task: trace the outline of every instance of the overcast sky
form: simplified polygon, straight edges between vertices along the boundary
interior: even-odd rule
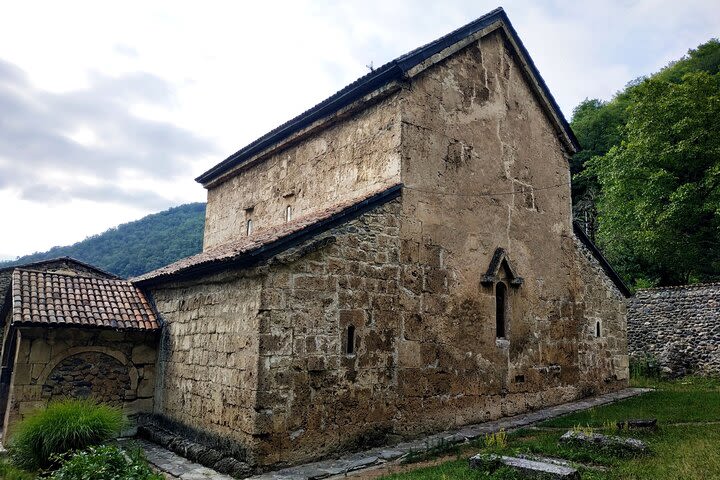
[[[183,203],[205,200],[205,190],[192,179],[241,147],[368,72],[368,63],[377,66],[475,19],[498,6],[497,0],[202,1],[85,2],[24,0],[0,5],[0,232],[0,258],[13,257],[79,241],[108,228]],[[652,72],[701,43],[720,35],[720,1],[521,1],[502,4],[568,119],[575,105],[586,97],[608,99],[630,79]]]

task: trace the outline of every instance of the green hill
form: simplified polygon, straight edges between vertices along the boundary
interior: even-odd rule
[[[172,208],[156,214],[149,215],[139,220],[123,224],[69,246],[56,246],[45,252],[39,252],[24,256],[12,261],[0,262],[0,268],[20,264],[58,257],[69,256],[91,264],[120,276],[128,278],[150,271],[201,251],[204,227],[205,211],[205,203],[191,203]]]

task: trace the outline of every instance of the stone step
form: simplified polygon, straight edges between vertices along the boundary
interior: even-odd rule
[[[522,458],[505,456],[483,454],[479,454],[469,458],[469,464],[470,468],[487,470],[492,471],[496,470],[502,466],[508,466],[520,474],[522,478],[532,479],[553,480],[559,479],[566,480],[579,480],[580,476],[578,471],[572,467]]]

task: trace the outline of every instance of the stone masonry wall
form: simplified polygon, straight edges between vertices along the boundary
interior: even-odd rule
[[[577,300],[583,304],[585,321],[579,332],[579,352],[580,370],[585,377],[589,389],[594,385],[602,385],[608,381],[627,381],[629,377],[627,302],[623,295],[607,275],[593,255],[580,241],[576,240],[577,263],[576,270],[580,272],[581,283],[578,287],[579,294]]]
[[[153,290],[153,296],[167,325],[160,356],[162,383],[157,384],[156,413],[197,431],[211,432],[245,447],[247,460],[264,468],[290,464],[464,424],[484,421],[627,386],[623,298],[575,239],[571,223],[569,158],[498,30],[407,80],[402,89],[373,107],[270,157],[209,190],[206,248],[242,235],[246,215],[252,215],[257,229],[282,221],[286,198],[305,199],[296,215],[400,173],[404,185],[402,196],[272,258],[268,264]],[[503,248],[522,283],[503,265],[494,284],[480,283],[496,249]],[[500,281],[507,286],[506,335],[497,339],[495,325],[496,292]],[[601,336],[593,335],[600,320]]]
[[[694,373],[709,375],[720,375],[720,283],[639,290],[631,300],[628,311],[629,355],[640,358],[648,355],[655,358],[664,369],[675,375]]]
[[[69,396],[75,398],[92,398],[121,406],[126,414],[132,418],[139,414],[152,412],[155,380],[156,334],[141,332],[125,332],[97,329],[49,328],[21,328],[16,360],[13,371],[9,405],[6,418],[11,428],[14,423],[32,411],[45,407],[49,401]]]
[[[337,203],[350,192],[360,194],[399,177],[399,148],[400,134],[396,100],[389,99],[372,106],[353,116],[341,118],[315,135],[275,153],[248,169],[240,169],[236,175],[218,185],[213,185],[208,191],[204,244],[205,249],[245,236],[247,219],[252,218],[254,229],[266,228],[285,222],[286,208],[290,206],[294,217]]]
[[[262,465],[290,464],[403,436],[410,436],[509,415],[627,386],[622,298],[599,269],[585,256],[574,238],[571,220],[568,157],[498,32],[486,37],[412,79],[400,94],[403,197],[317,239],[305,254],[279,259],[268,269],[261,300],[256,435],[258,458]],[[495,337],[495,285],[485,286],[479,283],[497,247],[504,248],[524,284],[508,287],[506,338]],[[353,325],[357,342],[351,354],[347,350],[348,326]],[[599,318],[603,325],[600,338],[591,338]],[[498,280],[510,285],[509,271],[502,269]]]
[[[571,240],[565,242],[578,296],[570,301],[567,291],[550,305],[526,306],[521,299],[523,286],[511,294],[511,333],[506,341],[494,339],[494,296],[479,284],[479,267],[474,299],[457,298],[458,272],[447,264],[447,253],[442,246],[402,240],[399,233],[404,198],[377,208],[348,223],[274,258],[267,270],[259,309],[260,342],[255,434],[257,458],[261,466],[295,464],[343,450],[352,450],[463,424],[485,421],[624,386],[628,372],[622,327],[624,308],[620,293],[608,281],[597,262]],[[534,321],[542,330],[534,335],[521,324],[527,310],[556,309],[548,319]],[[541,343],[542,361],[525,350],[536,342]],[[594,338],[596,318],[603,319],[602,338]],[[348,353],[349,325],[355,329],[352,353]],[[507,282],[506,271],[500,275]]]
[[[403,397],[409,400],[402,416],[410,423],[422,412],[427,427],[481,420],[562,402],[580,395],[625,387],[627,368],[619,357],[617,371],[606,360],[605,343],[585,341],[594,319],[621,315],[623,299],[594,276],[605,274],[593,269],[587,273],[579,257],[571,223],[569,158],[499,30],[495,31],[416,76],[402,95],[402,180],[405,186],[401,224],[401,259],[411,259],[416,269],[441,269],[452,274],[443,278],[444,295],[425,289],[402,289],[416,310],[403,313],[400,347],[398,381]],[[495,313],[494,288],[479,285],[497,247],[503,248],[523,281],[521,286],[508,288],[508,334],[505,340],[496,340],[493,320]],[[435,387],[441,377],[452,387],[442,396]],[[613,338],[623,338],[623,332],[606,332]],[[625,355],[620,341],[615,356]],[[609,321],[611,327],[623,328],[621,322]]]
[[[397,348],[400,305],[400,277],[398,225],[399,200],[395,200],[275,258],[271,264],[264,284],[260,317],[260,357],[258,378],[257,421],[258,457],[263,465],[291,464],[323,456],[341,449],[356,449],[384,440],[395,428],[393,418],[397,410]],[[348,353],[348,326],[354,327],[352,353]]]
[[[255,415],[255,398],[257,387],[258,337],[259,326],[257,317],[260,301],[261,280],[255,270],[202,277],[190,282],[166,285],[150,290],[158,311],[165,324],[161,339],[158,365],[159,373],[154,413],[172,430],[213,446],[222,439],[223,447],[239,460],[252,460],[252,452],[248,451],[253,442]]]

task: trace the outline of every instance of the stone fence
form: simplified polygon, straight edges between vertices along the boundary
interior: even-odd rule
[[[720,283],[713,283],[641,290],[631,299],[628,310],[628,351],[631,356],[636,358],[648,355],[656,359],[665,372],[675,375],[681,375],[693,372],[706,375],[720,375]]]

